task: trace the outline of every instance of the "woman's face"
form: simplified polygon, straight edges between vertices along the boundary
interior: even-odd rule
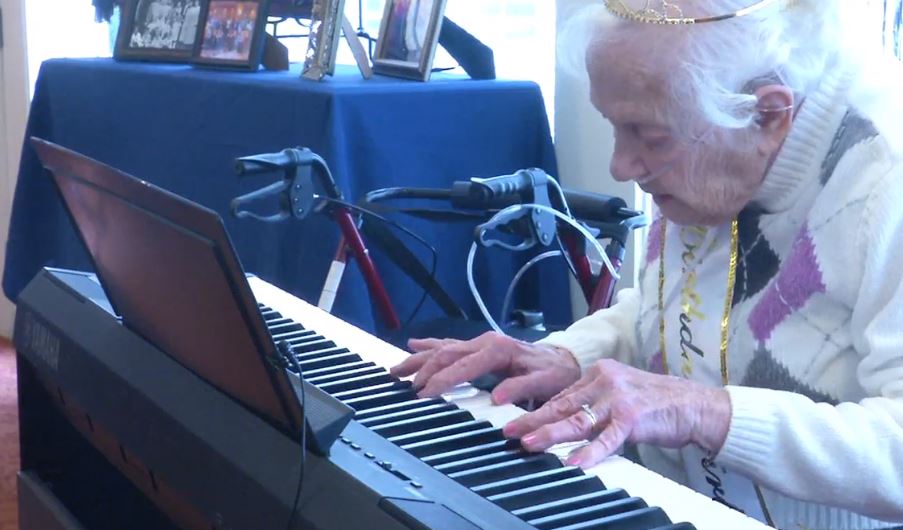
[[[642,189],[651,195],[665,217],[676,223],[717,225],[732,219],[753,197],[761,184],[770,162],[770,155],[759,152],[755,129],[729,131],[708,126],[689,127],[693,132],[689,137],[679,136],[672,131],[667,119],[669,102],[663,77],[655,73],[655,59],[643,61],[633,56],[624,44],[605,45],[593,43],[588,50],[587,67],[590,76],[592,105],[614,126],[615,146],[610,168],[613,177],[619,181],[636,181]]]

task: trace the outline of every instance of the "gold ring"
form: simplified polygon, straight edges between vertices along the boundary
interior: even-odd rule
[[[591,428],[595,428],[598,421],[596,414],[592,410],[588,404],[583,404],[580,411],[587,415],[588,419],[589,419],[591,424]]]

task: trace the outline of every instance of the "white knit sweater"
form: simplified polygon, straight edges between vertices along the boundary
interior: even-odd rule
[[[739,217],[739,260],[730,316],[728,359],[732,417],[727,440],[714,462],[723,469],[761,485],[768,510],[778,528],[818,530],[889,528],[903,521],[903,219],[903,165],[893,157],[885,139],[848,104],[849,77],[829,78],[803,103],[787,140],[754,201]],[[720,322],[726,297],[731,225],[709,229],[693,261],[683,263],[687,230],[669,223],[665,247],[665,341],[670,373],[687,375],[705,384],[720,385]],[[548,337],[545,342],[571,350],[583,367],[602,357],[613,357],[647,370],[663,370],[659,346],[658,275],[660,255],[660,218],[651,229],[645,268],[639,288],[620,291],[616,304]],[[693,449],[671,450],[640,446],[640,453],[646,466],[684,484],[698,462]],[[694,367],[689,374],[682,356],[680,316],[695,299],[686,296],[687,271],[695,271],[700,302],[692,341],[705,357],[682,345]]]

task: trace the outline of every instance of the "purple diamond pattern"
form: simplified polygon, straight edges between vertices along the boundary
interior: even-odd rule
[[[792,312],[798,310],[816,293],[824,293],[826,289],[818,264],[813,241],[807,225],[804,225],[792,249],[791,255],[786,259],[776,280],[769,285],[762,298],[753,310],[749,318],[749,324],[755,338],[760,341],[768,340],[777,326]]]

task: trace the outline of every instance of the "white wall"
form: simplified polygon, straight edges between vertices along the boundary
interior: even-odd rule
[[[631,207],[642,209],[637,201],[643,199],[636,193],[637,187],[632,183],[619,183],[613,180],[609,171],[609,163],[613,150],[613,129],[589,103],[588,83],[585,77],[577,78],[560,66],[556,70],[555,115],[555,141],[561,181],[567,187],[619,196],[625,199]],[[558,16],[558,28],[563,27],[573,12],[584,6],[595,4],[599,0],[557,0]],[[635,253],[638,241],[633,241],[628,247],[628,252],[622,270],[622,280],[617,284],[619,288],[632,286],[635,280]],[[585,314],[585,304],[578,303],[583,297],[574,291],[573,296],[575,317]]]
[[[19,160],[27,115],[28,101],[28,87],[24,29],[25,25],[24,10],[24,0],[0,0],[3,17],[3,48],[0,52],[0,268],[4,262],[12,199],[18,170]],[[0,336],[11,336],[14,316],[14,306],[4,296],[0,296]]]

